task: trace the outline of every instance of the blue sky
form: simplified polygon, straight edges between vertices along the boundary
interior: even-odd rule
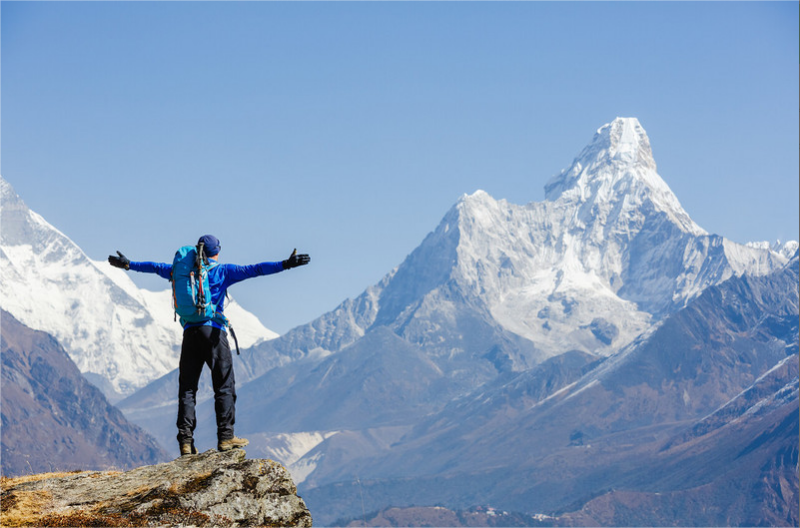
[[[572,161],[598,128],[618,116],[637,117],[649,134],[659,172],[698,225],[738,242],[798,238],[798,63],[798,2],[736,3],[355,2],[305,3],[251,2],[1,2],[2,31],[2,173],[27,203],[98,260],[119,248],[134,260],[169,261],[176,248],[211,232],[222,240],[224,261],[243,263],[284,259],[294,247],[313,256],[310,267],[237,285],[230,293],[279,333],[315,318],[378,281],[420,243],[462,194],[481,189],[516,204],[542,200],[544,183]],[[167,287],[156,279],[134,276],[145,288]]]

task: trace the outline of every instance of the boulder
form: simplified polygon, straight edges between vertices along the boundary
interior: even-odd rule
[[[6,526],[259,526],[312,526],[312,519],[287,470],[275,461],[260,459],[246,460],[244,450],[235,449],[224,453],[211,450],[197,455],[182,457],[167,463],[142,467],[124,472],[80,472],[64,474],[44,474],[3,480],[1,525]]]

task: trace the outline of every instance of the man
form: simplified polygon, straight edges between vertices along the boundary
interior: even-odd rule
[[[199,380],[204,364],[208,365],[211,371],[215,399],[218,445],[218,450],[223,451],[246,446],[250,442],[234,435],[236,393],[232,357],[225,325],[213,319],[197,323],[185,323],[179,368],[179,401],[177,425],[181,456],[196,454],[193,437],[196,424],[195,406]],[[208,270],[208,283],[211,294],[211,302],[216,305],[218,314],[223,312],[227,288],[245,279],[274,273],[308,264],[311,258],[305,254],[298,255],[295,250],[287,260],[243,266],[231,264],[216,264]],[[109,263],[113,266],[127,270],[156,274],[168,280],[172,280],[172,264],[149,262],[132,262],[118,251],[118,256],[108,256]],[[217,263],[221,247],[218,239],[211,235],[205,235],[198,240],[198,247],[202,243],[204,256]]]

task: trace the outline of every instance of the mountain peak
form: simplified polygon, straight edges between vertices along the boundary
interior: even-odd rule
[[[707,234],[704,230],[695,224],[683,209],[675,195],[656,171],[656,167],[647,133],[636,118],[619,118],[599,128],[590,144],[582,150],[570,167],[554,177],[545,185],[546,199],[579,205],[598,206],[604,210],[615,204],[621,204],[628,208],[635,208],[647,202],[651,203],[654,209],[664,213],[684,231],[698,235]]]
[[[4,225],[11,218],[10,214],[22,211],[23,213],[27,213],[27,207],[20,197],[15,191],[12,185],[5,180],[1,175],[0,177],[0,203],[4,216],[2,222]],[[3,234],[6,234],[7,229],[3,229]]]
[[[655,173],[656,167],[647,133],[636,118],[618,118],[604,125],[597,130],[591,143],[585,147],[573,162],[570,168],[562,171],[548,182],[545,189],[548,200],[555,200],[584,183],[594,179],[603,174],[610,173],[621,175],[628,173]],[[657,187],[666,187],[665,183],[656,175],[657,180],[650,178]]]
[[[636,118],[618,118],[610,123],[605,125],[598,130],[590,147],[594,147],[601,155],[605,154],[611,160],[620,164],[641,165],[649,169],[656,170],[656,165],[652,155],[649,139],[646,132]]]

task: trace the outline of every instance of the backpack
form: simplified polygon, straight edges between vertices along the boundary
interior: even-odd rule
[[[214,318],[216,314],[216,305],[212,303],[208,277],[208,270],[217,265],[216,261],[207,259],[203,252],[203,244],[201,243],[197,246],[184,246],[178,249],[173,260],[172,273],[172,283],[174,306],[176,317],[180,317],[182,326],[188,323],[198,323],[208,321]]]
[[[175,317],[180,316],[180,323],[184,326],[188,323],[199,323],[211,320],[218,322],[228,329],[235,343],[237,356],[240,352],[237,337],[229,321],[225,315],[217,311],[217,306],[212,301],[207,272],[218,264],[215,260],[208,259],[203,252],[203,245],[201,241],[197,246],[184,246],[178,249],[173,260],[171,283],[172,282]]]

